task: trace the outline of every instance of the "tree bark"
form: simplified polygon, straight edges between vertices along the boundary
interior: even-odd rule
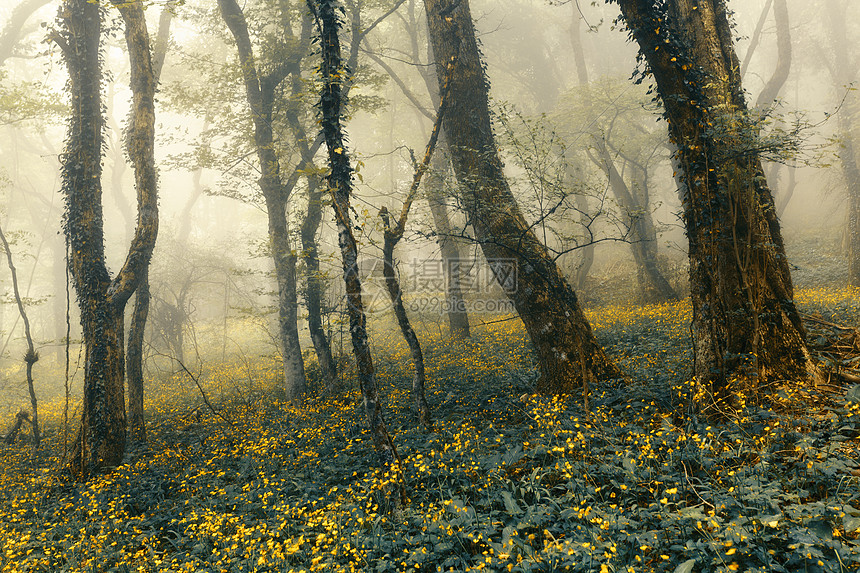
[[[545,393],[570,394],[589,377],[600,380],[622,378],[621,372],[608,358],[595,339],[574,292],[562,276],[554,259],[539,241],[521,213],[505,177],[492,132],[488,103],[488,87],[479,54],[468,0],[450,4],[441,0],[424,0],[439,83],[444,82],[446,62],[454,58],[458,61],[451,83],[451,108],[443,124],[457,177],[463,187],[465,209],[478,241],[488,262],[514,304],[536,350],[541,372],[537,390]]]
[[[218,4],[223,18],[236,42],[248,103],[252,113],[254,125],[254,142],[260,166],[261,176],[258,182],[266,204],[270,244],[278,286],[279,339],[282,346],[283,369],[285,381],[284,390],[287,400],[300,401],[305,391],[306,381],[298,333],[298,308],[296,282],[296,253],[291,249],[289,232],[288,209],[289,194],[281,181],[279,159],[276,153],[272,125],[272,114],[275,92],[290,71],[298,65],[298,61],[286,60],[269,75],[261,76],[258,71],[253,53],[246,19],[236,0],[219,0]]]
[[[391,468],[399,475],[399,467],[394,468],[400,461],[393,441],[387,431],[379,398],[371,352],[369,348],[358,263],[358,244],[352,232],[353,227],[350,215],[350,198],[352,191],[352,172],[341,124],[342,112],[342,84],[349,72],[343,67],[338,33],[340,27],[335,0],[308,0],[309,8],[317,15],[323,60],[320,69],[323,81],[320,105],[322,116],[322,128],[327,148],[330,169],[328,180],[338,231],[338,241],[341,252],[351,339],[356,360],[359,384],[370,431],[383,467]],[[396,504],[398,499],[392,498],[389,502]]]
[[[739,67],[723,0],[670,0],[661,8],[640,0],[617,0],[630,31],[655,78],[683,176],[681,188],[683,215],[689,242],[690,276],[693,310],[694,376],[705,392],[697,406],[714,415],[727,415],[739,389],[755,397],[760,396],[775,381],[805,377],[809,366],[804,330],[793,300],[793,287],[772,196],[766,184],[759,157],[752,146],[758,128],[744,121],[748,114],[741,87]]]
[[[100,7],[86,0],[67,0],[61,11],[61,29],[52,37],[62,50],[70,74],[71,116],[65,153],[62,157],[63,190],[66,206],[64,226],[70,249],[70,267],[79,301],[85,350],[84,393],[81,423],[68,468],[76,479],[85,480],[103,468],[121,464],[126,444],[126,417],[124,395],[123,311],[150,260],[158,228],[158,220],[154,162],[151,155],[154,136],[154,116],[151,99],[142,94],[155,92],[149,55],[149,42],[141,5],[133,3],[120,6],[132,58],[133,109],[135,119],[130,154],[147,158],[135,171],[139,210],[138,222],[126,260],[116,277],[112,281],[105,265],[101,176],[104,119],[102,115],[100,54],[101,22]]]
[[[126,368],[128,388],[129,432],[131,439],[138,443],[146,443],[146,433],[144,417],[143,345],[150,302],[149,270],[147,266],[142,273],[141,281],[135,292],[135,300],[129,328],[126,356]],[[139,91],[141,97],[147,100],[146,106],[150,108],[154,118],[154,99],[155,91],[165,59],[169,36],[169,30],[172,17],[172,7],[168,5],[162,10],[151,65],[152,82],[139,82],[132,88]],[[142,169],[154,170],[154,129],[153,139],[144,143],[145,152],[129,144],[129,154],[136,171]],[[136,44],[135,51],[129,50],[130,56],[134,59],[148,57],[148,46],[139,45],[142,39],[138,30],[138,37],[127,32],[127,42]],[[145,184],[156,186],[156,180],[154,175],[146,179]],[[139,120],[133,115],[131,128]],[[145,71],[138,71],[136,77],[145,75]],[[152,167],[145,164],[149,161],[153,161]],[[137,21],[138,26],[142,23]]]

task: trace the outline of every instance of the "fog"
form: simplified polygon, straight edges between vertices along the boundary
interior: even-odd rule
[[[647,180],[647,210],[653,218],[660,268],[677,293],[688,295],[686,242],[666,125],[649,76],[635,83],[638,49],[619,25],[617,5],[538,0],[473,0],[472,8],[490,89],[495,133],[516,198],[588,309],[643,302],[630,243],[629,209],[618,203],[598,153],[606,148],[633,190]],[[153,38],[163,9],[174,11],[156,107],[156,158],[159,175],[160,231],[150,270],[152,301],[144,352],[145,383],[155,386],[183,365],[195,372],[232,359],[252,366],[278,354],[277,294],[252,129],[233,42],[213,2],[192,0],[179,4],[151,2],[146,11]],[[47,39],[56,24],[57,2],[45,2],[23,21],[12,17],[24,2],[1,0],[0,5],[0,223],[8,238],[40,360],[36,385],[39,398],[48,401],[65,395],[67,327],[70,395],[76,401],[83,382],[80,320],[73,287],[67,283],[60,170],[69,106],[66,69],[56,43]],[[843,170],[844,136],[856,133],[857,98],[854,85],[860,49],[853,33],[840,40],[836,25],[859,18],[860,6],[849,0],[788,2],[791,45],[790,72],[761,127],[765,133],[780,128],[792,134],[764,167],[777,203],[796,288],[847,285],[846,201],[850,189]],[[374,273],[372,260],[382,257],[381,207],[398,214],[414,172],[410,149],[419,160],[433,124],[434,104],[422,73],[430,71],[423,4],[408,0],[377,24],[361,44],[345,124],[350,155],[357,163],[353,212],[366,281],[371,332],[384,332],[394,325],[380,275]],[[103,39],[105,127],[103,202],[108,267],[115,273],[124,262],[136,220],[134,176],[123,144],[130,111],[129,63],[116,10],[105,8],[114,32]],[[742,63],[746,100],[751,106],[778,66],[777,27],[769,0],[731,1],[736,49]],[[0,423],[4,424],[29,401],[23,373],[24,334],[5,261],[0,271]],[[427,200],[420,193],[397,253],[406,297],[444,296],[422,281],[440,253]],[[327,202],[318,234],[321,271],[326,278],[324,325],[337,357],[350,355],[334,215]],[[245,6],[261,68],[272,69],[282,57],[274,8],[256,0]],[[304,179],[293,190],[288,204],[292,250],[299,252],[299,333],[306,362],[316,361],[305,317],[300,231],[309,196]],[[291,100],[288,86],[280,89],[276,114],[299,108],[309,139],[316,138],[317,44],[302,65],[305,91]],[[478,277],[485,262],[457,201],[456,180],[447,176],[451,224]],[[301,160],[289,125],[279,117],[274,129],[283,174],[290,174]],[[444,313],[426,307],[413,314],[421,330],[447,329]],[[361,2],[365,24],[384,16],[393,2]],[[593,263],[583,281],[576,281],[588,243],[593,243]],[[475,317],[473,329],[504,314],[497,312]],[[296,35],[303,1],[291,10]],[[322,149],[315,164],[326,165]]]

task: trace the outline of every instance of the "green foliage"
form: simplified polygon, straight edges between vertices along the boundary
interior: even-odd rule
[[[37,129],[44,127],[45,123],[58,122],[60,117],[66,116],[68,110],[66,106],[60,103],[61,99],[52,89],[40,82],[10,82],[7,77],[8,73],[6,70],[0,70],[0,125],[9,125],[30,122],[34,123]]]
[[[278,363],[219,365],[200,376],[209,396],[223,396],[217,415],[203,406],[192,384],[177,375],[149,394],[150,449],[134,453],[123,465],[83,486],[61,483],[48,468],[59,461],[58,406],[47,405],[46,457],[32,463],[14,446],[3,451],[0,496],[0,571],[499,571],[534,572],[542,571],[708,573],[737,571],[840,572],[860,569],[860,491],[856,467],[860,429],[860,393],[855,388],[844,398],[811,394],[809,389],[786,387],[777,405],[745,407],[732,422],[712,426],[685,422],[676,414],[694,388],[686,381],[688,307],[687,303],[636,308],[604,307],[588,316],[601,339],[615,341],[611,353],[624,359],[638,384],[595,392],[590,413],[571,400],[529,395],[537,374],[521,323],[511,319],[478,328],[472,340],[452,342],[424,334],[429,371],[428,395],[438,427],[432,435],[419,432],[410,409],[408,351],[397,333],[383,323],[372,337],[390,426],[402,456],[409,503],[388,513],[380,508],[389,476],[374,470],[375,456],[356,392],[333,398],[312,398],[301,408],[246,392],[231,395],[245,377],[268,389],[276,386]],[[806,310],[839,309],[839,317],[858,320],[857,291],[801,291],[798,299]]]

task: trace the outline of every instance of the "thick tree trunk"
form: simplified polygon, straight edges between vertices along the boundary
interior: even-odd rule
[[[67,0],[61,12],[61,30],[52,35],[61,48],[70,74],[71,116],[65,154],[62,161],[63,189],[66,205],[64,228],[69,243],[70,265],[79,302],[85,350],[84,393],[81,424],[68,468],[77,479],[86,479],[101,469],[121,463],[126,443],[126,423],[124,393],[123,310],[150,261],[158,230],[156,180],[153,156],[154,118],[151,95],[155,87],[149,54],[149,43],[142,6],[134,3],[118,6],[124,21],[131,62],[134,125],[130,141],[130,155],[142,159],[134,166],[139,209],[138,222],[126,260],[113,281],[105,267],[101,177],[101,159],[104,119],[102,115],[100,51],[101,7],[86,0]]]
[[[270,246],[278,285],[279,338],[282,348],[285,396],[290,401],[300,400],[305,391],[306,381],[297,327],[296,256],[290,245],[288,213],[288,202],[289,194],[281,181],[279,159],[275,151],[272,123],[272,114],[275,91],[291,70],[297,66],[297,62],[286,61],[269,75],[260,76],[256,66],[249,34],[247,22],[241,9],[235,0],[218,0],[223,18],[236,42],[248,103],[252,113],[254,125],[254,141],[261,171],[259,183],[265,201],[268,218]]]
[[[626,21],[656,81],[683,173],[682,206],[689,244],[690,274],[693,307],[694,375],[706,392],[699,406],[716,415],[726,414],[737,390],[744,390],[757,397],[772,382],[806,376],[808,364],[804,330],[793,301],[793,288],[772,196],[766,185],[759,158],[744,148],[756,130],[745,122],[747,108],[741,90],[739,69],[723,0],[671,0],[661,9],[640,0],[618,0]],[[734,386],[732,380],[739,379],[746,387]]]
[[[338,231],[338,241],[341,252],[351,339],[356,360],[359,384],[370,431],[378,454],[384,467],[389,468],[400,462],[394,443],[387,431],[379,398],[371,352],[369,348],[358,263],[358,244],[352,232],[353,227],[350,214],[350,198],[352,190],[352,171],[341,125],[342,109],[342,83],[346,75],[342,63],[336,2],[332,0],[308,0],[309,7],[316,13],[320,24],[320,40],[323,61],[321,67],[323,82],[320,104],[322,116],[322,127],[327,148],[330,171],[328,180]],[[398,500],[391,497],[390,502],[396,504]]]
[[[443,126],[458,179],[464,188],[464,205],[477,239],[487,260],[506,290],[524,323],[537,353],[541,372],[538,388],[542,393],[572,393],[586,378],[611,379],[622,377],[620,371],[608,358],[595,339],[574,292],[565,280],[544,245],[540,243],[522,214],[508,185],[493,137],[488,104],[488,88],[478,50],[468,0],[450,5],[440,0],[424,0],[439,82],[444,82],[446,63],[456,57],[457,63],[452,80],[451,107]]]

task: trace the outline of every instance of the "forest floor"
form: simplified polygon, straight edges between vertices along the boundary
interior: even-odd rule
[[[0,572],[56,572],[507,571],[558,571],[698,573],[732,571],[843,572],[860,568],[860,438],[860,392],[854,387],[782,387],[771,404],[744,404],[734,421],[721,424],[683,422],[677,414],[690,390],[689,303],[650,306],[603,306],[588,313],[599,339],[634,380],[629,386],[594,389],[587,412],[577,397],[561,400],[531,394],[537,373],[519,320],[475,324],[473,340],[454,343],[426,331],[423,335],[435,432],[422,434],[410,409],[411,363],[395,328],[375,332],[372,340],[388,424],[402,458],[407,503],[394,509],[384,507],[392,477],[380,474],[353,379],[345,375],[349,392],[334,398],[312,397],[300,408],[273,400],[274,369],[259,361],[240,360],[203,369],[199,379],[217,411],[206,408],[193,381],[179,374],[147,389],[149,446],[131,451],[127,463],[82,485],[59,479],[64,440],[61,400],[42,404],[46,439],[34,459],[22,442],[0,449]],[[810,318],[810,337],[833,368],[853,365],[851,352],[827,355],[832,349],[857,342],[852,332],[827,325],[860,325],[860,290],[823,289],[798,292],[798,304]]]

